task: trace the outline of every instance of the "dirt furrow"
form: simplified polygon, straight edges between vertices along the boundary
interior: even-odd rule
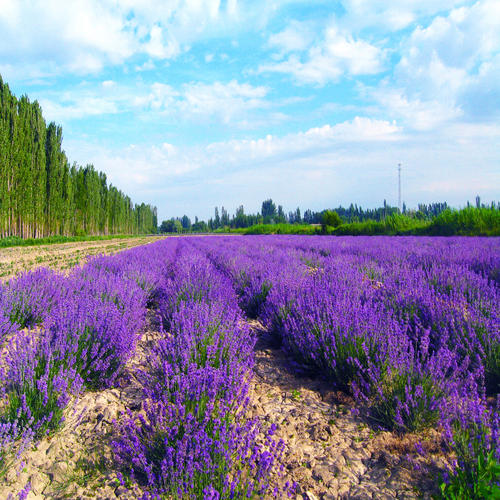
[[[318,378],[313,378],[303,371],[273,343],[273,339],[257,321],[252,321],[251,326],[257,334],[255,373],[251,388],[252,415],[262,416],[268,423],[277,425],[276,437],[284,440],[286,446],[283,460],[285,468],[283,476],[278,482],[296,482],[296,499],[403,499],[430,498],[435,491],[435,483],[429,476],[429,466],[434,461],[439,462],[438,449],[434,458],[431,451],[424,457],[417,454],[415,446],[419,441],[419,436],[407,436],[403,438],[388,432],[376,431],[363,418],[353,415],[354,402],[342,393],[333,391],[331,385]]]

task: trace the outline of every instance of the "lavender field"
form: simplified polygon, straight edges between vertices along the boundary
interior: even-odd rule
[[[97,256],[65,276],[44,268],[18,275],[0,288],[0,488],[5,498],[241,498],[431,498],[500,498],[499,480],[500,296],[500,239],[494,238],[217,236],[170,238],[112,256]],[[282,409],[271,416],[256,400],[261,359],[259,346],[265,336],[269,354],[284,360],[276,384],[288,377],[303,384],[319,384],[336,397],[317,397],[325,417],[320,434],[298,429],[283,435],[286,420],[278,417],[286,405],[295,411],[302,394],[295,389],[287,400],[277,394]],[[356,442],[378,436],[407,444],[401,459],[410,481],[407,489],[368,474],[379,466],[374,455],[364,454]],[[359,473],[344,472],[358,459],[336,461],[342,418],[350,420],[348,448],[359,449]],[[326,459],[292,464],[290,450],[297,446],[294,440],[331,451]],[[92,450],[80,448],[84,434],[92,444]],[[97,460],[88,459],[97,445],[102,448]]]

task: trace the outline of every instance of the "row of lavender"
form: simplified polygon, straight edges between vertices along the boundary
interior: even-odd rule
[[[243,317],[231,282],[185,239],[181,241],[179,253],[158,289],[157,304],[163,334],[151,351],[148,369],[140,374],[144,390],[145,403],[140,414],[132,414],[120,427],[120,437],[114,444],[125,475],[148,484],[148,493],[144,498],[201,498],[205,499],[261,497],[270,487],[269,477],[283,449],[283,443],[273,440],[273,427],[264,431],[257,420],[246,418],[249,400],[247,396],[253,363],[253,348],[255,341]]]
[[[254,339],[248,330],[230,282],[215,269],[213,265],[186,241],[171,239],[110,257],[98,257],[66,277],[44,269],[21,275],[0,290],[0,340],[3,344],[0,376],[0,476],[6,473],[10,462],[31,444],[62,425],[64,409],[86,389],[113,387],[135,349],[148,309],[155,309],[160,317],[160,336],[148,356],[148,366],[137,375],[143,384],[144,402],[140,412],[132,413],[115,423],[118,433],[112,445],[124,485],[132,479],[144,487],[144,499],[167,495],[180,498],[237,498],[261,495],[269,488],[269,476],[284,445],[272,439],[273,428],[263,433],[257,421],[246,418],[248,385],[252,368]]]
[[[284,348],[304,364],[330,378],[338,388],[351,393],[375,424],[400,432],[411,432],[437,426],[441,429],[450,449],[457,453],[454,482],[445,492],[455,488],[486,488],[481,494],[498,494],[500,448],[498,431],[499,419],[497,402],[500,380],[500,243],[498,239],[340,238],[302,238],[293,237],[256,237],[252,239],[200,239],[195,243],[232,282],[238,294],[241,307],[251,316],[260,317],[282,342]]]
[[[134,352],[140,330],[144,325],[147,305],[152,299],[163,270],[173,255],[174,249],[152,246],[134,249],[112,259],[98,257],[82,268],[77,268],[67,277],[43,268],[22,274],[0,289],[0,340],[1,344],[0,379],[0,479],[4,477],[10,466],[31,444],[62,425],[64,409],[86,389],[98,389],[112,386]]]

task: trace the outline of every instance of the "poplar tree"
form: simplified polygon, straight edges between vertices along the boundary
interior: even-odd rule
[[[134,206],[131,199],[113,186],[108,187],[106,175],[95,170],[93,164],[82,167],[74,164],[70,167],[65,153],[62,148],[62,128],[51,122],[47,127],[38,102],[31,103],[26,95],[17,100],[0,76],[0,236],[37,237],[56,235],[88,234],[92,235],[126,233],[157,233],[157,215],[156,208],[143,203]]]

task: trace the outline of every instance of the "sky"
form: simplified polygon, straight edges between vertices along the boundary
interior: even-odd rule
[[[317,210],[355,203],[365,208],[398,203],[397,163],[402,165],[402,198],[408,206],[443,201],[459,208],[479,195],[486,202],[500,199],[500,2],[496,0],[465,1],[437,0],[169,0],[0,0],[0,74],[18,97],[24,93],[41,104],[45,118],[63,126],[63,147],[71,163],[92,164],[135,201],[157,205],[160,220],[185,214],[205,219],[213,215],[215,206],[224,206],[231,214],[241,204],[249,214],[259,211],[263,200],[271,198],[288,212],[296,208]]]

